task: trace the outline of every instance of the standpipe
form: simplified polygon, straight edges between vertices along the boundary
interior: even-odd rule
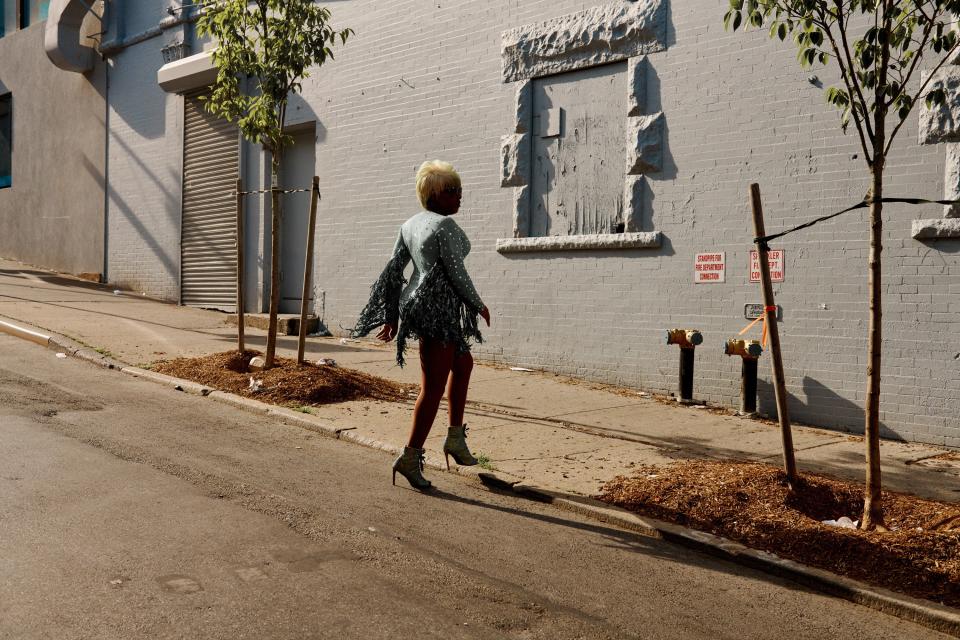
[[[679,382],[679,396],[678,401],[685,404],[693,403],[693,388],[695,353],[695,347],[703,343],[703,336],[699,330],[691,329],[671,329],[666,331],[666,340],[668,345],[678,345],[680,349]]]
[[[724,346],[724,353],[729,356],[738,356],[742,357],[741,380],[741,395],[740,414],[750,416],[757,415],[757,390],[758,360],[764,351],[760,341],[739,339],[729,339]]]

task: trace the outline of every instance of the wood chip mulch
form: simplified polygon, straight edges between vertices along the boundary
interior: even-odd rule
[[[906,594],[960,608],[960,505],[924,500],[911,495],[888,492],[882,493],[887,532],[847,529],[821,524],[825,520],[838,520],[842,515],[858,522],[863,508],[863,486],[819,475],[804,474],[795,492],[790,492],[781,469],[760,463],[688,460],[661,467],[643,466],[630,477],[620,476],[603,485],[600,500],[645,515],[718,535],[783,557]]]
[[[180,358],[158,363],[152,368],[159,373],[198,382],[213,388],[273,404],[298,407],[364,399],[391,401],[410,400],[417,386],[396,383],[386,379],[338,366],[318,365],[308,362],[300,367],[294,359],[276,358],[276,366],[268,370],[247,373],[248,364],[252,358],[261,354],[255,351],[248,351],[241,355],[237,350],[192,358]],[[251,378],[260,383],[257,392],[251,389]]]

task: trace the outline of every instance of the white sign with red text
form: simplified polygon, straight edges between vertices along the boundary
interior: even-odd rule
[[[712,252],[710,253],[697,253],[695,259],[695,283],[721,283],[725,282],[725,252]]]
[[[771,281],[776,283],[784,281],[784,250],[770,250],[768,253],[768,262],[770,270]],[[750,282],[760,282],[761,278],[760,269],[759,255],[757,251],[753,250],[750,255]]]

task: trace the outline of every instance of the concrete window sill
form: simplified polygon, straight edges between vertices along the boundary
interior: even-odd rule
[[[496,249],[500,253],[515,253],[582,250],[613,250],[636,249],[659,249],[663,240],[660,232],[635,232],[632,233],[536,237],[497,239]]]
[[[912,224],[912,238],[920,240],[929,240],[953,238],[960,238],[960,218],[939,218],[937,219],[914,220]]]

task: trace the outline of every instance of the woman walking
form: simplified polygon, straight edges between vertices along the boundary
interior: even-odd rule
[[[461,179],[450,163],[435,160],[423,163],[416,176],[417,196],[424,210],[407,220],[401,227],[390,261],[371,290],[371,296],[353,332],[356,337],[364,336],[380,326],[377,338],[386,342],[397,338],[397,362],[403,367],[406,343],[410,339],[419,339],[422,376],[421,389],[415,405],[409,441],[402,455],[393,463],[393,481],[398,471],[416,489],[427,490],[433,486],[422,474],[425,441],[431,429],[446,387],[449,407],[449,429],[443,448],[448,467],[452,456],[459,465],[469,466],[477,464],[466,443],[466,426],[463,419],[469,381],[473,366],[468,340],[482,341],[477,318],[479,314],[490,325],[490,315],[466,271],[463,260],[470,251],[470,244],[464,232],[451,217],[459,211],[462,195]],[[414,267],[409,283],[404,279],[403,270],[412,259]]]

